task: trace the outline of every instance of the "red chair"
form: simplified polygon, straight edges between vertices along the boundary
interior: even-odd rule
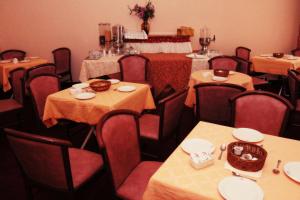
[[[68,192],[72,198],[75,192],[84,185],[102,169],[103,165],[103,160],[101,155],[89,151],[72,148],[70,142],[63,140],[36,135],[10,129],[5,129],[9,143],[17,159],[27,186],[28,197],[33,199],[33,196],[31,188],[32,185],[36,185],[60,191]]]
[[[56,66],[56,74],[60,76],[61,76],[61,81],[64,82],[72,82],[71,63],[71,51],[69,48],[63,47],[62,48],[58,48],[52,51],[53,56],[54,58],[54,62]]]
[[[244,59],[237,57],[234,58],[239,62],[239,65],[237,71],[243,73],[247,74],[251,76],[250,68],[252,63]],[[255,88],[256,89],[260,89],[268,85],[269,84],[268,81],[264,80],[263,78],[259,78],[254,76],[252,76],[252,81]]]
[[[239,58],[241,58],[245,60],[249,61],[250,57],[251,49],[245,47],[239,46],[241,47],[237,47],[235,51],[235,56]]]
[[[255,129],[263,133],[273,135],[279,136],[283,136],[290,112],[293,108],[292,104],[288,101],[282,97],[276,94],[268,92],[260,91],[248,91],[242,93],[235,96],[230,99],[232,103],[233,113],[233,123],[234,127],[243,127]]]
[[[99,123],[97,129],[97,136],[98,144],[103,143],[108,164],[111,173],[113,186],[117,196],[123,199],[137,200],[142,199],[143,194],[150,178],[156,170],[160,167],[161,163],[152,161],[141,161],[139,143],[138,114],[132,111],[126,110],[116,110],[118,111],[113,111],[105,115]]]
[[[21,113],[23,109],[23,95],[24,93],[22,83],[22,79],[24,76],[25,70],[22,68],[16,68],[10,72],[10,79],[12,87],[13,93],[13,98],[0,100],[0,110],[1,124],[5,124],[6,126],[15,123],[15,121],[12,121],[8,120],[8,114],[12,114],[17,116],[19,125],[21,121]]]
[[[11,49],[9,50],[7,50],[0,53],[0,59],[4,60],[9,59],[17,58],[19,60],[24,60],[25,56],[26,56],[26,52],[21,50]]]
[[[300,48],[295,48],[297,49],[294,49],[291,51],[292,55],[300,57]]]
[[[237,61],[231,56],[217,56],[212,58],[208,61],[209,65],[209,69],[224,69],[229,70],[236,71],[238,66],[238,61]]]
[[[244,87],[237,85],[225,83],[201,83],[194,86],[196,93],[196,115],[197,121],[206,121],[223,125],[231,125],[231,106],[228,100],[235,95],[240,93],[246,90]]]
[[[121,76],[121,80],[124,81],[132,82],[145,83],[147,82],[147,74],[149,62],[149,59],[144,56],[140,55],[128,55],[121,57],[118,61],[118,62],[120,66]]]
[[[174,133],[179,127],[181,116],[184,108],[184,104],[187,95],[188,89],[186,89],[175,93],[159,101],[157,106],[157,110],[158,114],[152,114],[146,113],[142,115],[139,120],[140,129],[140,133],[141,137],[145,140],[144,143],[148,141],[152,143],[158,144],[158,148],[155,149],[159,152],[151,153],[149,154],[156,157],[163,159],[160,153],[159,148],[163,146],[163,142],[170,138],[175,136],[176,141],[178,139]],[[148,151],[144,153],[149,153]]]

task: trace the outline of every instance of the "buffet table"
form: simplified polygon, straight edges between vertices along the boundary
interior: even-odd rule
[[[192,47],[191,43],[190,38],[189,36],[165,35],[150,35],[149,34],[148,39],[143,40],[137,39],[125,39],[125,47],[128,47],[126,48],[132,47],[142,53],[188,53],[192,52]]]
[[[143,197],[144,200],[159,200],[163,199],[182,200],[200,200],[223,199],[218,189],[218,185],[225,177],[232,176],[232,172],[224,167],[226,160],[226,151],[221,160],[214,159],[214,164],[205,168],[197,170],[192,167],[190,163],[190,158],[188,154],[184,152],[180,146],[169,157],[152,177],[149,182]],[[300,199],[300,183],[294,181],[283,172],[282,166],[291,161],[300,161],[299,155],[300,145],[299,141],[268,135],[264,135],[264,139],[261,143],[268,154],[265,164],[263,168],[261,177],[255,182],[262,190],[264,194],[264,199],[268,200],[281,199],[297,200]],[[217,157],[220,152],[219,148],[222,143],[228,144],[237,140],[231,135],[234,128],[203,122],[199,122],[197,126],[192,130],[185,140],[192,138],[201,138],[207,140],[213,144],[215,148],[214,157]],[[280,173],[275,175],[272,170],[276,165],[278,159],[282,159],[282,165],[279,167]],[[226,188],[232,191],[240,189],[238,188]],[[243,194],[245,198],[250,194]],[[246,178],[249,181],[253,181]]]

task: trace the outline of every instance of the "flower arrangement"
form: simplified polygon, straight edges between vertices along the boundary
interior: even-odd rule
[[[132,8],[129,7],[130,13],[131,16],[133,14],[137,16],[144,21],[148,21],[150,19],[154,18],[154,14],[155,10],[154,6],[150,0],[149,0],[145,6],[140,6],[137,4]]]

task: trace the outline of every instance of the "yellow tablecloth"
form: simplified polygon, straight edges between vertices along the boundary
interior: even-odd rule
[[[194,107],[193,106],[196,102],[195,91],[193,87],[197,84],[202,83],[215,82],[217,82],[212,80],[213,72],[212,70],[200,70],[191,74],[190,80],[189,83],[189,89],[187,98],[185,104],[190,107]],[[244,87],[248,90],[254,90],[252,79],[251,77],[245,74],[237,72],[234,72],[234,74],[228,76],[228,80],[223,82],[225,83],[229,83],[239,85]]]
[[[260,72],[272,74],[283,75],[287,75],[288,73],[288,69],[296,69],[300,67],[300,57],[299,57],[295,60],[289,60],[285,58],[264,57],[259,56],[253,56],[251,60],[253,64],[252,66],[252,70],[256,72]]]
[[[34,58],[36,59],[31,59],[30,62],[20,62],[16,64],[12,63],[13,62],[7,63],[0,63],[0,85],[1,83],[3,87],[3,91],[5,92],[11,89],[11,86],[8,79],[9,75],[9,72],[19,67],[21,67],[27,69],[28,69],[40,64],[46,63],[49,62],[45,59],[39,58]]]
[[[76,99],[69,93],[69,89],[63,90],[48,96],[46,102],[44,111],[43,120],[44,124],[49,127],[56,124],[58,119],[67,119],[72,120],[76,122],[80,122],[87,123],[91,125],[97,124],[101,117],[108,112],[113,110],[120,109],[127,109],[135,111],[140,112],[144,109],[154,109],[155,107],[154,101],[150,90],[149,85],[136,83],[120,82],[120,83],[112,85],[109,90],[101,92],[96,92],[96,97],[88,100],[80,100]],[[120,92],[113,89],[123,85],[129,85],[134,86],[138,89],[132,92]]]
[[[226,160],[226,154],[225,152],[221,161],[216,159],[213,165],[196,171],[189,163],[189,156],[179,146],[151,178],[144,194],[143,200],[159,200],[163,199],[182,200],[202,200],[223,199],[218,191],[218,183],[227,176],[231,176],[231,172],[223,167]],[[290,161],[300,161],[299,153],[300,151],[300,141],[287,139],[269,135],[264,135],[265,137],[262,143],[268,154],[262,173],[262,176],[257,180],[257,184],[261,187],[264,192],[265,200],[285,199],[292,200],[300,200],[300,184],[287,177],[282,170],[284,164]],[[214,155],[216,158],[220,153],[219,148],[222,143],[228,143],[236,141],[232,135],[233,128],[204,122],[200,122],[186,138],[202,138],[208,140],[215,145],[216,149]],[[281,159],[283,163],[280,167],[281,173],[277,175],[273,174],[272,170],[276,165],[278,159]]]

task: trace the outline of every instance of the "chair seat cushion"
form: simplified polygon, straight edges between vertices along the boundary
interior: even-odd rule
[[[71,171],[72,172],[73,184],[75,189],[79,187],[88,180],[103,167],[103,160],[101,155],[88,151],[80,149],[73,148],[69,148],[69,155]]]
[[[2,99],[4,100],[0,100],[0,113],[2,113],[15,110],[21,109],[23,107],[22,104],[18,103],[16,100],[12,99]]]
[[[143,137],[152,139],[157,140],[159,139],[159,127],[160,117],[159,115],[149,114],[144,114],[140,117],[139,121],[140,129],[140,135]]]
[[[157,170],[161,165],[162,164],[161,162],[149,161],[144,161],[139,164],[130,174],[124,182],[118,189],[117,191],[117,195],[123,199],[137,200],[141,200],[144,192],[150,178]]]
[[[265,80],[260,78],[254,77],[252,77],[253,85],[262,85],[267,84],[269,83]]]

